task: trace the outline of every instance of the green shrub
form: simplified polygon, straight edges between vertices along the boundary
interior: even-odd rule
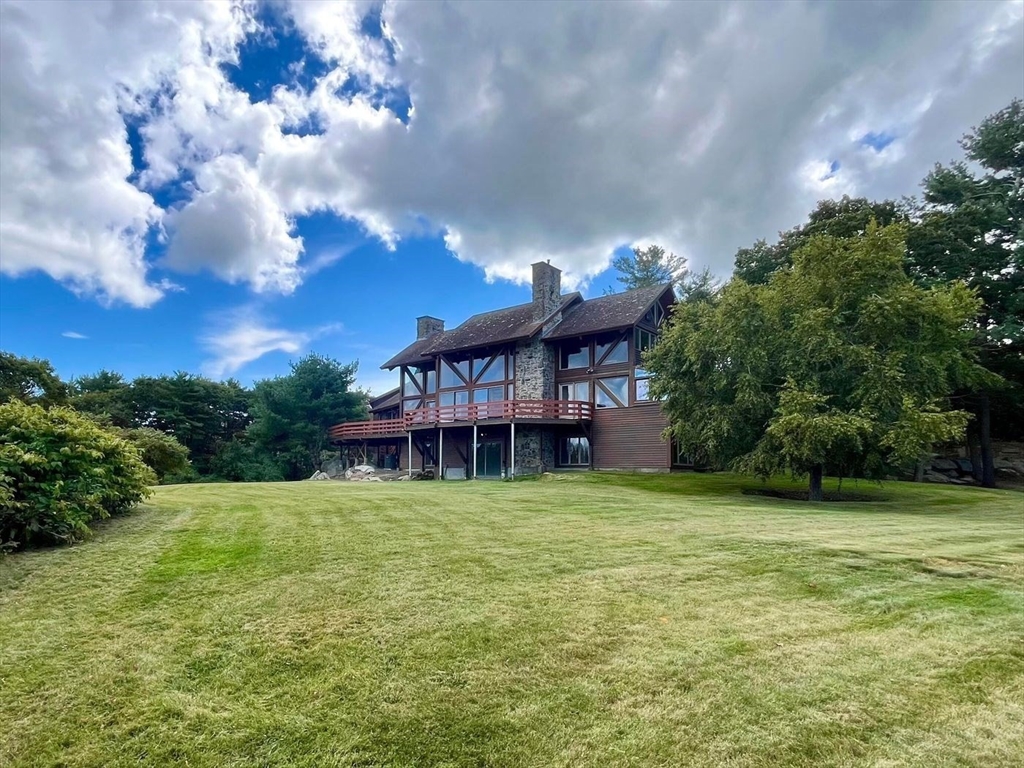
[[[255,446],[246,437],[242,436],[222,445],[211,463],[211,468],[215,476],[231,482],[257,482],[280,481],[285,479],[284,474],[279,466],[267,455]]]
[[[144,463],[154,471],[159,481],[170,482],[172,477],[188,476],[193,473],[189,459],[189,450],[178,441],[174,436],[150,427],[138,427],[121,430],[120,434],[137,448]]]
[[[68,407],[43,408],[14,400],[0,405],[0,547],[10,549],[18,545],[65,543],[79,539],[88,534],[90,522],[127,511],[150,493],[148,486],[156,481],[155,475],[142,461],[136,448],[113,432],[102,427]]]

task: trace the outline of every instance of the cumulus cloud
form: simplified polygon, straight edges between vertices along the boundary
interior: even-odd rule
[[[146,307],[160,298],[164,289],[150,279],[146,254],[147,234],[160,223],[163,213],[150,194],[131,181],[133,168],[123,115],[143,108],[138,99],[174,81],[181,62],[190,58],[189,47],[205,49],[208,60],[230,53],[245,32],[238,11],[227,5],[198,2],[148,3],[68,3],[4,2],[0,8],[0,186],[0,270],[15,276],[40,269],[77,291],[98,295],[101,299]]]
[[[205,374],[215,378],[221,378],[234,374],[246,365],[271,352],[283,352],[294,355],[304,351],[314,339],[340,330],[341,326],[337,324],[326,325],[310,330],[292,330],[270,326],[251,306],[220,315],[216,318],[210,331],[199,340],[208,355],[202,367]]]
[[[221,155],[200,167],[196,180],[197,191],[189,203],[168,216],[168,225],[172,234],[166,260],[169,266],[182,272],[194,272],[207,269],[228,282],[248,281],[257,291],[274,290],[289,294],[299,282],[298,258],[302,248],[302,239],[291,235],[293,227],[276,200],[262,185],[255,170],[238,155]]]
[[[284,82],[260,98],[242,91],[224,74],[245,40],[267,33],[267,21],[252,3],[3,3],[0,241],[3,271],[16,275],[39,268],[77,289],[144,307],[166,290],[151,277],[153,233],[169,238],[163,267],[188,272],[204,270],[261,291],[289,292],[318,266],[319,255],[305,264],[300,218],[327,210],[357,223],[390,248],[410,234],[440,234],[456,257],[482,267],[489,278],[527,279],[529,262],[551,258],[578,284],[606,267],[615,247],[642,241],[656,241],[722,273],[728,272],[736,248],[800,222],[818,198],[845,193],[881,197],[910,194],[934,162],[958,157],[957,137],[1024,90],[1024,4],[1017,0],[988,3],[878,3],[869,14],[853,3],[754,3],[450,4],[297,2],[277,5],[274,23],[305,43],[305,58],[288,70],[319,64],[304,82]],[[146,168],[133,169],[123,115],[138,124]],[[155,203],[169,187],[178,193],[171,202]]]

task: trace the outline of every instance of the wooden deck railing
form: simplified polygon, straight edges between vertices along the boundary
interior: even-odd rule
[[[387,436],[403,436],[406,431],[405,419],[397,418],[344,423],[330,427],[328,433],[330,439],[382,437]]]
[[[589,402],[553,400],[508,400],[502,401],[440,406],[409,410],[402,418],[345,423],[331,427],[329,433],[330,439],[352,439],[376,437],[400,436],[411,428],[435,424],[497,420],[505,421],[539,419],[591,420],[593,407]]]

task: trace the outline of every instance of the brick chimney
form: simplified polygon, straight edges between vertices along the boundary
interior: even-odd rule
[[[561,302],[560,270],[550,265],[550,262],[537,262],[532,265],[532,288],[533,320],[540,321],[547,317],[557,310]]]
[[[445,331],[445,324],[443,320],[429,316],[422,316],[417,318],[417,340],[425,339]]]

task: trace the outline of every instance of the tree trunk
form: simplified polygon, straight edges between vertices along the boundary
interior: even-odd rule
[[[809,490],[809,501],[816,502],[823,501],[822,479],[823,477],[823,466],[820,464],[812,467],[810,471]]]
[[[981,484],[983,479],[982,462],[982,457],[979,438],[978,425],[978,419],[976,419],[968,425],[966,434],[967,440],[968,457],[971,461],[972,469],[971,473],[974,480]]]
[[[994,459],[992,451],[990,423],[991,419],[989,394],[982,393],[980,401],[980,417],[979,422],[981,455],[982,463],[982,486],[989,488],[995,488]]]

